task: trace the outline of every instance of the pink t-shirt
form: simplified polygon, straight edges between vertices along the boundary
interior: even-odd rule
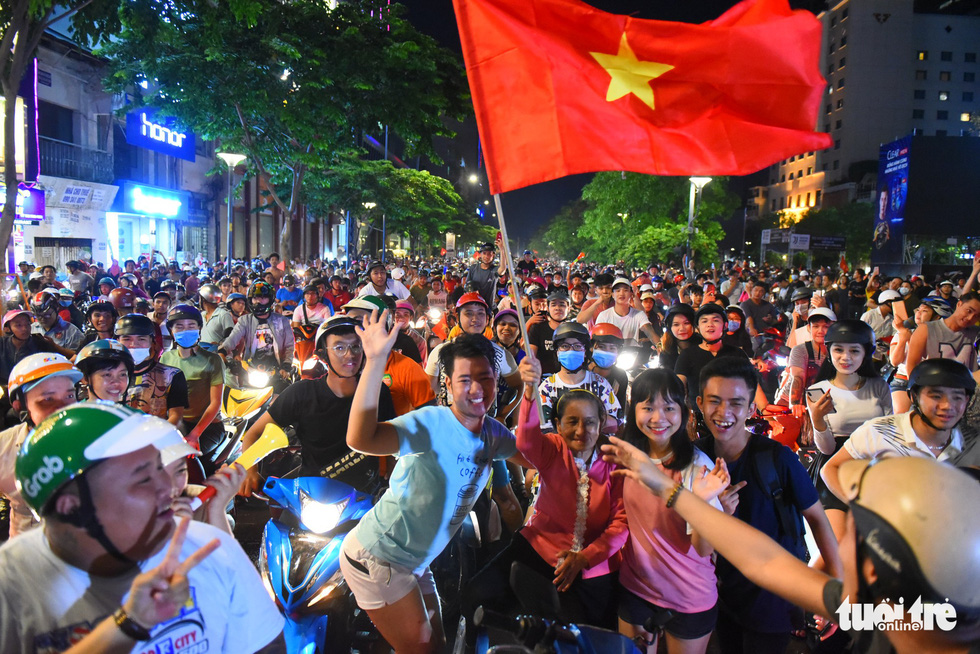
[[[629,538],[623,552],[623,561],[620,571],[620,582],[624,588],[649,602],[661,607],[684,613],[695,613],[708,610],[716,604],[718,598],[714,565],[710,556],[701,557],[692,545],[688,525],[675,511],[667,509],[663,500],[655,496],[644,486],[630,479],[626,479],[623,492],[629,526]],[[703,464],[712,467],[712,461],[700,450],[695,449],[695,456],[690,466],[681,471],[666,470],[661,464],[660,469],[689,489],[695,473]],[[716,499],[712,504],[721,508]]]

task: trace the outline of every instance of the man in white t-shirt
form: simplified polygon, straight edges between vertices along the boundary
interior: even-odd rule
[[[282,617],[263,588],[260,577],[234,538],[201,521],[176,525],[171,507],[172,478],[160,462],[159,447],[182,437],[170,423],[125,407],[100,403],[75,404],[49,417],[28,437],[16,463],[17,477],[29,506],[43,518],[42,527],[11,540],[0,549],[0,653],[64,652],[88,634],[95,651],[173,652],[193,646],[198,652],[285,652]]]
[[[410,292],[401,281],[389,278],[385,265],[379,261],[373,261],[369,263],[367,271],[369,282],[359,291],[358,296],[371,295],[376,295],[378,296],[388,294],[395,296],[398,300],[408,300],[411,296]]]
[[[976,388],[976,382],[967,367],[953,359],[929,359],[919,364],[909,376],[908,391],[912,406],[911,412],[889,415],[867,421],[855,430],[841,449],[824,466],[820,474],[830,490],[843,501],[847,500],[839,478],[839,467],[851,459],[874,459],[886,456],[908,456],[933,458],[941,462],[952,462],[964,449],[963,435],[957,427]]]
[[[596,324],[609,323],[620,329],[627,344],[637,344],[641,330],[648,337],[651,343],[657,343],[658,341],[647,316],[644,312],[634,308],[631,304],[633,295],[632,287],[627,279],[620,277],[613,281],[613,307],[600,312],[596,318]]]

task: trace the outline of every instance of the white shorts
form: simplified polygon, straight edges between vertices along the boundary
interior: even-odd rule
[[[353,535],[349,534],[345,539],[341,549],[339,565],[348,586],[354,594],[358,606],[365,610],[379,609],[392,604],[405,597],[417,588],[424,595],[436,595],[437,591],[431,571],[427,566],[420,574],[416,574],[411,570],[385,561],[368,552]]]

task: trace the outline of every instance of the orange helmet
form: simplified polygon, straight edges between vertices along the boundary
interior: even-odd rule
[[[54,376],[69,376],[75,384],[82,380],[82,373],[66,358],[60,354],[54,353],[38,353],[26,357],[16,364],[12,370],[9,379],[8,392],[12,398],[17,398],[16,392],[21,388],[25,392],[43,379]]]
[[[121,315],[129,314],[133,312],[136,299],[136,294],[129,288],[120,287],[112,290],[109,294],[109,300]]]
[[[466,304],[473,303],[480,303],[489,313],[489,308],[485,299],[477,292],[469,292],[463,294],[456,303],[456,308],[459,309]]]
[[[621,330],[613,324],[609,323],[599,323],[594,328],[592,334],[592,339],[593,343],[598,342],[616,343],[621,345],[624,341]]]

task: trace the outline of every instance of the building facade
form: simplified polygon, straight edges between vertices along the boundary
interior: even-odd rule
[[[976,76],[980,73],[980,16],[913,12],[913,0],[842,0],[817,16],[823,25],[823,45],[820,66],[827,80],[825,97],[816,128],[831,135],[834,144],[826,150],[794,156],[770,167],[768,185],[752,189],[748,206],[755,214],[780,213],[791,219],[810,209],[856,201],[870,201],[874,195],[879,146],[909,134],[935,136],[965,137],[973,134],[971,121],[980,107]]]

